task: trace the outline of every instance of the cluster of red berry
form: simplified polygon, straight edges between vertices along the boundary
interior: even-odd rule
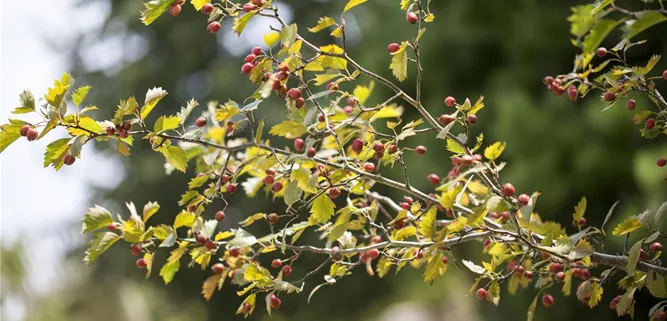
[[[39,136],[39,132],[37,130],[26,124],[21,127],[20,131],[20,135],[27,138],[28,141],[32,141],[36,140]],[[76,158],[74,155],[67,153],[63,158],[63,163],[68,166],[72,165],[75,162]]]

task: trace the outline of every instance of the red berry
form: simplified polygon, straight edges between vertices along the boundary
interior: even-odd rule
[[[292,267],[290,265],[286,265],[282,267],[282,270],[283,276],[287,276],[291,275],[292,271]]]
[[[596,51],[597,56],[601,58],[607,55],[607,49],[603,47],[599,47]]]
[[[648,253],[643,249],[640,249],[639,261],[648,261],[649,257]]]
[[[554,80],[554,78],[550,76],[547,76],[543,78],[543,83],[548,86],[552,84]]]
[[[487,290],[483,288],[479,288],[476,292],[476,298],[480,300],[482,300],[486,298],[488,294],[488,292]]]
[[[372,244],[376,244],[381,242],[382,238],[382,237],[378,235],[374,235],[376,236],[371,237],[370,243]]]
[[[305,142],[302,138],[298,138],[294,140],[293,146],[296,151],[303,151],[305,147]]]
[[[659,167],[665,167],[663,166],[667,165],[667,160],[664,158],[660,158],[656,161],[656,165]]]
[[[245,12],[249,12],[255,9],[255,5],[251,3],[247,3],[243,5],[243,11]]]
[[[552,263],[549,267],[550,272],[553,274],[555,274],[561,271],[562,271],[562,264],[558,263]]]
[[[355,139],[352,143],[352,148],[355,152],[360,153],[362,150],[364,146],[364,142],[363,141],[359,139]]]
[[[573,268],[572,271],[572,276],[575,277],[580,277],[581,275],[581,269],[577,268]]]
[[[244,59],[245,62],[248,63],[253,63],[255,61],[256,57],[254,54],[248,54]]]
[[[578,225],[583,227],[584,226],[588,223],[587,222],[586,218],[584,218],[582,217],[577,223]]]
[[[409,210],[411,206],[409,203],[405,202],[401,202],[398,206],[405,210]]]
[[[339,85],[336,83],[330,82],[329,84],[328,82],[326,89],[327,87],[327,90],[333,91],[337,91],[339,89]]]
[[[224,265],[221,263],[217,263],[212,266],[212,272],[215,274],[222,274],[224,270]]]
[[[234,183],[229,183],[226,188],[226,192],[229,194],[233,194],[236,190],[237,189],[237,185]]]
[[[567,92],[568,90],[568,96],[571,101],[576,101],[576,100],[578,96],[578,91],[577,87],[573,86],[569,86]]]
[[[271,294],[270,300],[270,304],[271,308],[275,309],[279,309],[281,305],[281,300],[273,294]]]
[[[28,140],[29,141],[33,141],[38,138],[39,133],[38,132],[38,131],[32,128],[30,128],[27,133],[26,136]]]
[[[528,204],[529,203],[531,199],[529,198],[531,197],[526,194],[520,194],[517,199],[520,206],[524,206]]]
[[[439,184],[441,179],[438,175],[434,174],[429,174],[427,178],[428,178],[429,182],[433,185],[437,185]]]
[[[353,107],[357,105],[357,101],[354,96],[349,96],[347,100],[347,104]]]
[[[481,160],[483,159],[481,154],[474,154],[473,157],[475,161],[479,162],[483,161]]]
[[[589,270],[587,269],[580,269],[579,277],[584,281],[588,280],[591,276],[591,274]]]
[[[197,234],[195,238],[196,242],[199,244],[204,244],[206,243],[208,239],[205,235],[201,234]]]
[[[372,260],[376,258],[380,255],[380,253],[378,249],[369,249],[367,253],[368,258]]]
[[[243,313],[248,314],[252,311],[253,306],[251,304],[246,302],[247,303],[243,303],[242,307]]]
[[[424,155],[426,153],[427,149],[426,147],[422,146],[417,146],[415,149],[415,153],[418,155]]]
[[[645,128],[649,130],[655,127],[655,124],[656,122],[654,118],[650,118],[646,120],[645,124]]]
[[[276,213],[272,213],[267,216],[267,222],[272,225],[277,223],[279,221],[279,217]]]
[[[284,63],[280,63],[278,66],[278,70],[281,72],[286,73],[290,71],[289,65],[288,65]]]
[[[388,150],[390,154],[393,154],[397,152],[398,151],[398,147],[396,145],[392,144],[390,146],[389,144]]]
[[[373,163],[367,162],[363,165],[364,171],[369,172],[373,172],[375,169],[375,165]]]
[[[651,252],[656,253],[662,250],[662,244],[658,242],[655,242],[651,244],[649,248]]]
[[[554,278],[557,282],[561,282],[563,281],[565,277],[565,273],[561,271],[555,274]]]
[[[656,311],[653,315],[653,319],[656,321],[663,321],[667,318],[667,314],[664,311],[660,310],[661,311]]]
[[[406,15],[406,19],[408,23],[413,24],[417,23],[418,19],[419,19],[417,15],[413,12],[408,12]]]
[[[205,126],[207,123],[207,121],[205,117],[199,117],[198,119],[197,117],[195,124],[197,128],[201,128]]]
[[[216,33],[221,29],[221,25],[218,21],[214,21],[210,23],[209,23],[207,27],[207,31],[212,34],[215,33]]]
[[[230,179],[229,175],[225,174],[223,174],[222,176],[221,174],[220,180],[222,184],[224,184],[230,181],[228,180]]]
[[[485,248],[489,247],[489,246],[491,243],[490,239],[485,239],[483,242],[483,247]]]
[[[341,194],[341,192],[339,188],[338,187],[334,187],[329,190],[329,195],[331,199],[334,199],[340,196]]]
[[[141,253],[142,248],[140,244],[134,244],[130,246],[130,250],[132,255],[137,255]]]
[[[212,12],[214,8],[213,4],[209,3],[207,3],[203,5],[201,9],[201,12],[208,15]]]
[[[27,136],[28,131],[32,128],[28,125],[23,125],[20,130],[20,135],[25,137],[26,136]]]
[[[252,3],[257,6],[262,6],[264,4],[264,0],[252,0]]]
[[[463,155],[461,158],[461,164],[464,165],[470,165],[474,163],[474,157],[470,155]]]
[[[449,96],[445,98],[445,104],[450,107],[454,106],[456,103],[456,99],[454,97],[450,96]]]
[[[378,142],[374,144],[373,149],[377,152],[383,152],[385,148],[385,146],[381,143]]]
[[[229,249],[229,255],[232,257],[236,257],[240,256],[241,252],[240,253],[240,249],[236,248],[233,248]]]
[[[295,100],[301,97],[301,90],[297,88],[291,88],[287,93],[288,96],[293,100]]]
[[[608,102],[614,101],[616,98],[616,94],[611,92],[605,92],[603,96],[603,99]]]
[[[501,189],[503,195],[507,197],[511,197],[514,196],[515,192],[515,189],[513,185],[509,183],[507,183],[503,185]]]
[[[225,217],[225,213],[223,211],[220,211],[216,212],[216,213],[215,217],[217,221],[223,221]]]
[[[417,253],[415,258],[419,260],[423,259],[424,255],[424,252],[421,248]]]
[[[462,160],[461,157],[455,156],[453,156],[451,160],[453,165],[455,166],[459,166],[462,164]]]
[[[143,269],[147,267],[148,263],[146,259],[144,258],[138,258],[135,263],[138,268]]]
[[[274,168],[269,168],[265,170],[265,173],[266,175],[275,176],[277,172],[276,171]]]
[[[179,15],[181,13],[182,9],[180,5],[178,4],[174,4],[176,5],[171,6],[170,11],[169,9],[170,15],[174,16],[174,17]]]
[[[63,159],[64,163],[64,164],[69,166],[73,164],[75,162],[76,158],[75,156],[70,154],[66,154]]]
[[[389,53],[394,53],[400,49],[400,45],[397,43],[390,43],[387,48]]]
[[[258,47],[254,47],[253,49],[252,47],[251,53],[255,55],[256,56],[264,55],[265,54],[262,48]]]
[[[212,250],[216,248],[216,243],[212,240],[208,239],[205,244],[206,249],[208,250]]]
[[[325,122],[325,116],[324,114],[320,114],[318,117],[318,121],[321,122]]]
[[[477,122],[478,118],[476,115],[472,114],[467,116],[467,122],[471,124],[475,124]]]
[[[548,294],[547,294],[543,296],[541,301],[544,306],[547,307],[547,308],[552,306],[554,302],[554,299],[552,295]]]
[[[404,196],[403,198],[404,202],[405,202],[410,205],[412,205],[414,201],[412,197],[408,196]]]
[[[446,265],[448,264],[448,258],[445,256],[443,256],[442,259],[442,263]]]
[[[626,106],[629,111],[633,111],[636,107],[636,101],[634,99],[630,99],[627,103]]]
[[[307,157],[314,157],[316,154],[316,149],[314,147],[310,147],[307,152],[307,154],[306,152]]]
[[[274,182],[271,188],[273,192],[280,192],[283,188],[283,184],[280,182]]]
[[[274,176],[270,175],[268,175],[264,178],[263,183],[266,185],[272,185],[274,182]]]
[[[107,230],[111,231],[115,231],[118,230],[118,227],[116,223],[112,223],[107,225]]]
[[[500,216],[503,221],[508,221],[510,217],[510,213],[507,211],[503,211],[505,212],[500,213]]]
[[[619,295],[615,297],[610,301],[610,306],[609,304],[610,309],[611,309],[615,310],[618,304],[621,300],[622,296],[620,295]]]
[[[252,63],[247,63],[243,64],[241,69],[241,73],[248,75],[251,73],[254,66]]]
[[[663,70],[662,77],[665,81],[666,79],[667,81],[667,70],[665,70],[664,72]]]
[[[305,104],[305,99],[303,97],[299,97],[293,102],[295,102],[295,106],[296,108],[300,108],[304,106]]]
[[[531,280],[532,280],[534,273],[533,271],[525,271],[523,275],[526,279]]]
[[[272,260],[271,265],[271,267],[276,268],[278,268],[282,266],[282,262],[281,259],[275,258],[277,259]]]

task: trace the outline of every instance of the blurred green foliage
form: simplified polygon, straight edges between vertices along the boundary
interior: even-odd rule
[[[485,142],[503,140],[509,144],[502,158],[508,162],[503,178],[513,182],[519,192],[542,191],[537,210],[545,219],[556,220],[569,227],[573,207],[582,195],[588,197],[588,224],[600,225],[609,207],[617,200],[621,200],[614,220],[658,206],[667,191],[655,163],[656,156],[667,154],[665,142],[642,140],[629,114],[620,104],[603,113],[598,97],[588,97],[573,104],[565,96],[554,97],[543,87],[542,76],[570,71],[576,50],[569,42],[568,9],[581,1],[528,1],[441,0],[430,3],[436,17],[423,38],[422,63],[425,67],[423,100],[429,111],[437,115],[447,95],[455,96],[459,101],[484,95],[486,106],[475,129],[485,133]],[[162,113],[175,113],[191,96],[199,100],[241,100],[254,91],[253,85],[239,73],[243,55],[234,56],[226,49],[222,39],[235,38],[227,24],[217,36],[206,33],[206,19],[188,4],[179,18],[164,16],[147,28],[138,19],[140,0],[102,0],[85,2],[110,5],[110,12],[102,28],[82,35],[71,50],[72,72],[79,82],[93,85],[88,99],[97,103],[103,116],[109,116],[119,99],[134,95],[141,101],[147,89],[158,85],[171,93],[161,104]],[[40,300],[40,309],[29,310],[29,320],[231,320],[240,300],[230,285],[206,304],[199,293],[207,273],[194,269],[183,269],[167,287],[156,274],[146,282],[126,249],[115,247],[88,270],[70,267],[83,278]],[[452,265],[447,275],[430,286],[422,284],[420,272],[414,270],[396,277],[370,278],[360,270],[338,284],[320,289],[307,306],[307,294],[284,296],[281,311],[274,311],[274,320],[394,320],[404,315],[391,304],[407,301],[430,320],[522,320],[535,292],[531,288],[512,297],[503,292],[500,308],[464,296],[473,278],[465,271],[459,271]],[[123,159],[127,178],[117,190],[98,190],[97,201],[120,212],[126,199],[138,204],[157,200],[163,207],[154,219],[169,223],[177,211],[176,202],[193,173],[164,175],[163,158],[145,144],[136,144],[132,157]],[[349,52],[361,65],[391,79],[386,44],[414,37],[414,30],[406,25],[397,0],[374,0],[348,14]],[[572,297],[564,298],[553,288],[557,306],[547,311],[540,306],[535,320],[560,320],[578,318],[609,321],[615,314],[603,304],[592,311]],[[434,168],[443,176],[449,168],[448,155],[441,140],[418,141],[430,149],[427,158],[407,158],[407,164],[414,163],[413,182],[419,187],[427,187],[426,175]],[[316,24],[318,17],[339,12],[344,1],[293,0],[284,2],[301,31]],[[143,53],[138,59],[126,59],[120,64],[104,70],[93,70],[85,54],[87,46],[119,36],[125,46],[116,49],[128,57]],[[258,196],[262,201],[247,202],[239,192],[232,199],[224,229],[254,212],[280,211],[283,205]],[[642,35],[650,42],[631,51],[630,61],[645,62],[651,54],[667,54],[667,24],[662,24]],[[305,255],[295,266],[295,275],[305,273],[320,263],[316,257]],[[637,296],[637,314],[642,320],[653,302],[649,295]],[[268,119],[282,112],[282,104],[263,103],[261,113]],[[457,249],[455,254],[478,255],[481,244],[472,244]],[[312,42],[323,45],[333,41],[326,33],[313,34]],[[373,100],[379,102],[390,95],[389,91],[377,85]],[[409,93],[414,94],[414,73],[400,86]],[[255,40],[239,44],[248,48],[262,44],[263,27]],[[603,299],[606,303],[616,295],[613,284],[606,289]],[[83,249],[71,254],[72,260],[82,266]],[[269,320],[260,305],[252,319]],[[378,190],[398,199],[402,196],[389,189]],[[417,112],[408,108],[406,118],[417,118]],[[316,240],[317,235],[306,235],[301,242]],[[622,238],[610,245],[622,249]],[[142,41],[130,42],[131,35],[138,35]],[[638,100],[638,109],[649,100]],[[109,149],[108,157],[120,157]],[[657,71],[665,68],[664,58]]]

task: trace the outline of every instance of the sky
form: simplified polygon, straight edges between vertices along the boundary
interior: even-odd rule
[[[91,199],[90,185],[111,188],[122,178],[122,168],[119,162],[103,158],[92,145],[84,147],[84,158],[77,160],[74,166],[64,168],[59,172],[42,166],[43,153],[48,142],[67,135],[61,130],[54,130],[43,139],[33,143],[21,138],[6,149],[0,156],[0,240],[6,247],[19,239],[24,243],[30,256],[29,263],[30,287],[38,293],[48,290],[49,281],[57,276],[58,269],[50,269],[36,273],[35,268],[41,266],[57,266],[61,256],[70,244],[63,244],[62,238],[57,235],[62,228],[65,233],[72,233],[71,224],[80,220]],[[9,117],[35,121],[36,116],[12,115],[11,111],[18,105],[18,94],[25,89],[31,90],[36,97],[42,97],[48,87],[68,69],[65,56],[48,45],[54,42],[66,43],[85,30],[99,26],[106,14],[103,6],[96,4],[80,8],[74,6],[75,0],[32,0],[29,5],[22,1],[1,1],[0,11],[0,122],[5,123]],[[5,307],[5,316],[12,320],[19,319],[22,314],[21,303],[9,301]],[[103,51],[99,59],[105,59]]]

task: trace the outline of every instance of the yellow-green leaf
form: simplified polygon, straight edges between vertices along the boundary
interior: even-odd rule
[[[353,94],[357,101],[358,101],[360,105],[365,105],[365,103],[370,96],[374,88],[374,82],[372,81],[371,80],[368,86],[362,84],[355,87],[354,91],[353,89]]]
[[[184,227],[183,226],[191,228],[193,225],[196,217],[195,214],[187,211],[181,211],[176,217],[174,223],[174,228]]]
[[[67,91],[74,82],[74,80],[70,74],[66,73],[62,75],[60,80],[54,80],[54,86],[49,88],[45,97],[48,104],[54,107],[60,107],[62,101]]]
[[[203,284],[202,287],[202,292],[201,292],[203,296],[206,301],[209,301],[213,294],[218,284],[219,279],[221,278],[221,274],[214,274],[206,279]]]
[[[582,197],[578,204],[575,206],[573,216],[573,221],[575,222],[579,222],[584,215],[586,210],[587,205],[587,201],[585,196],[583,197]]]
[[[263,39],[265,43],[269,48],[273,47],[280,38],[280,36],[278,32],[272,31],[263,36]]]
[[[334,214],[335,205],[326,193],[323,193],[314,200],[311,207],[309,221],[310,225],[322,224],[329,221],[329,220]]]
[[[145,223],[149,219],[159,210],[160,206],[157,202],[149,202],[147,203],[146,203],[143,209],[143,220]]]
[[[199,11],[204,5],[211,2],[211,0],[190,0],[191,4],[195,7],[195,10]]]
[[[442,261],[443,255],[440,251],[438,253],[429,257],[424,273],[424,282],[430,284],[439,276],[443,275],[447,269],[447,265]]]
[[[251,263],[245,270],[243,274],[244,280],[257,283],[258,286],[263,287],[270,287],[273,283],[272,277],[269,271],[255,263]]]
[[[436,206],[431,206],[422,217],[422,219],[419,223],[419,233],[424,236],[433,239],[435,236],[437,208]]]
[[[72,93],[72,99],[75,105],[78,106],[81,104],[87,95],[91,87],[92,86],[82,86],[84,87],[79,87],[77,90]]]
[[[140,117],[141,115],[141,120],[145,120],[145,119],[150,113],[161,99],[165,97],[168,93],[160,87],[155,87],[155,88],[148,90],[146,94],[144,105],[141,110]]]
[[[317,193],[317,175],[311,174],[310,170],[304,167],[300,167],[297,169],[293,170],[290,176],[290,180],[295,180],[299,188],[308,193]],[[311,179],[314,177],[316,179]]]
[[[492,161],[496,159],[501,155],[504,150],[506,146],[506,142],[495,142],[495,143],[487,147],[484,152],[484,156],[488,159]]]
[[[88,265],[92,264],[97,258],[109,248],[117,241],[121,238],[120,235],[116,234],[117,233],[106,231],[108,232],[100,232],[96,234],[92,240],[88,243],[89,247],[85,253],[84,262]]]
[[[612,234],[616,236],[625,234],[630,233],[641,228],[641,224],[639,220],[636,216],[632,216],[627,218],[623,221],[623,222],[616,226],[612,232]]]
[[[253,16],[254,18],[255,12],[249,12],[240,17],[238,17],[234,19],[234,23],[232,29],[240,36],[243,31],[250,20],[251,20]]]
[[[318,23],[317,25],[313,27],[308,29],[308,31],[314,33],[318,32],[335,24],[336,24],[336,22],[333,18],[327,17],[323,17],[319,18]]]
[[[164,116],[164,115],[159,118],[158,119],[154,125],[154,131],[157,133],[161,133],[170,130],[176,129],[181,123],[181,118],[177,116]]]
[[[293,139],[302,136],[306,131],[306,127],[301,123],[288,120],[287,120],[275,125],[270,129],[269,134],[279,136],[285,137],[289,139]]]
[[[113,222],[110,212],[106,209],[98,205],[88,209],[84,216],[82,223],[82,233],[85,233],[106,227]]]
[[[180,262],[178,261],[174,261],[172,262],[168,262],[164,264],[160,271],[159,275],[162,276],[163,280],[165,284],[169,284],[173,279],[175,275],[178,271],[180,267]]]
[[[399,48],[396,52],[392,53],[393,57],[389,67],[392,71],[393,75],[401,82],[407,79],[407,72],[408,58],[406,49],[407,45],[407,42],[403,42]]]
[[[357,6],[364,3],[368,1],[369,0],[350,0],[346,5],[343,10],[343,14],[344,13],[356,6]]]
[[[164,146],[160,147],[160,151],[164,156],[169,163],[176,169],[182,172],[185,172],[187,165],[187,157],[185,151],[181,148],[177,146],[170,145],[168,146]]]

